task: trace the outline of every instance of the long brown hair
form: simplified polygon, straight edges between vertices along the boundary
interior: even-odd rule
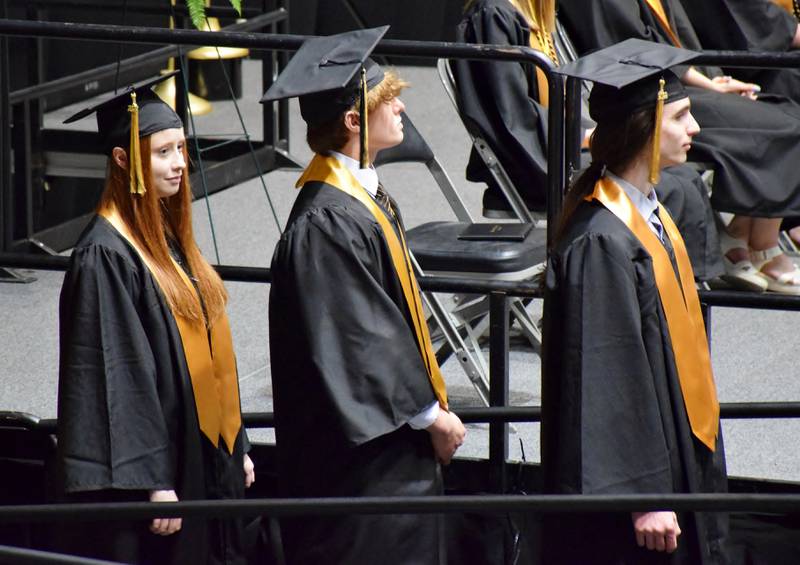
[[[582,200],[592,192],[596,183],[607,168],[614,172],[620,173],[630,166],[641,153],[651,142],[655,127],[655,110],[651,108],[635,112],[627,116],[622,116],[618,119],[609,119],[598,123],[590,138],[590,151],[592,158],[592,163],[571,186],[566,194],[556,239],[560,239],[570,218]]]
[[[191,206],[192,195],[188,175],[188,167],[184,169],[179,189],[173,196],[160,199],[153,184],[151,164],[151,135],[141,138],[142,166],[147,190],[143,196],[130,193],[128,171],[117,164],[113,158],[109,158],[105,188],[97,210],[114,207],[148,261],[173,313],[197,322],[204,320],[203,305],[210,328],[223,312],[227,301],[227,293],[218,274],[202,256],[193,237]],[[167,240],[168,236],[176,241],[183,252],[203,302],[202,306],[184,282],[171,258]],[[189,162],[185,145],[183,151],[185,163]]]

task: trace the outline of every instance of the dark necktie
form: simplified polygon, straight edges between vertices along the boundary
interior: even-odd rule
[[[668,235],[661,222],[658,207],[653,213],[651,217],[651,223],[658,228],[658,236],[667,253],[674,271],[679,281],[680,279],[679,270],[678,268],[673,246]],[[652,221],[654,215],[657,220],[657,223]]]
[[[391,198],[388,193],[383,186],[379,183],[377,187],[375,198],[376,202],[387,212],[390,218],[394,219],[396,218],[395,213],[393,207]]]

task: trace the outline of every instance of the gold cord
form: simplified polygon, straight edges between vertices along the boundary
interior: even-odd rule
[[[665,87],[665,81],[662,77],[659,82],[659,92],[658,90],[655,118],[655,126],[653,138],[653,142],[649,176],[649,180],[651,184],[655,185],[659,182],[660,162],[660,148],[661,126],[664,104],[668,97]]]
[[[132,194],[143,195],[146,191],[141,161],[141,152],[139,134],[139,108],[136,102],[136,93],[134,90],[131,94],[131,103],[128,107],[128,110],[131,115],[130,134],[130,149],[129,162],[130,190]]]

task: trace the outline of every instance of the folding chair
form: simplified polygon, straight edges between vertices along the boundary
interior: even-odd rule
[[[518,219],[524,222],[537,224],[538,217],[529,210],[521,196],[514,186],[510,178],[497,157],[494,151],[485,140],[479,128],[469,120],[464,119],[461,113],[459,98],[451,68],[447,59],[438,59],[437,68],[440,79],[449,99],[456,110],[472,141],[472,145],[487,167],[493,179],[499,187],[510,204],[512,210]]]
[[[427,167],[459,221],[442,221],[423,224],[408,231],[408,241],[416,272],[420,275],[511,280],[526,280],[541,272],[546,252],[546,238],[543,230],[532,230],[524,241],[484,241],[462,240],[457,237],[473,220],[456,189],[431,149],[416,129],[407,115],[403,114],[404,141],[399,146],[379,152],[375,166],[404,162],[419,162]],[[434,293],[424,293],[424,298],[432,319],[440,331],[446,345],[439,348],[436,355],[441,361],[445,354],[452,350],[484,403],[488,404],[488,369],[478,341],[488,323],[486,298],[470,303],[470,308],[449,310]],[[542,342],[539,329],[526,310],[521,300],[513,299],[510,305],[511,312],[532,342],[538,345]]]

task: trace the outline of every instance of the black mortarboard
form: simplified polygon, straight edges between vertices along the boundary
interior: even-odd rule
[[[675,74],[666,69],[685,63],[697,57],[699,53],[658,43],[632,38],[607,48],[592,53],[555,69],[554,72],[595,82],[590,97],[590,115],[596,122],[608,118],[613,118],[657,105],[660,79],[664,78],[666,91],[670,102],[687,96],[682,84]]]
[[[651,165],[650,177],[653,183],[657,182],[661,114],[664,104],[686,98],[687,94],[680,80],[669,68],[688,62],[700,55],[696,52],[648,41],[632,38],[580,58],[573,62],[554,69],[556,73],[592,81],[594,85],[589,98],[589,115],[598,123],[610,120],[615,120],[643,109],[656,108],[656,123],[653,148],[654,156]]]
[[[301,115],[309,126],[321,125],[331,121],[353,107],[357,101],[361,100],[362,161],[366,150],[364,139],[366,132],[365,102],[360,93],[371,89],[383,80],[384,74],[380,66],[368,57],[388,29],[389,25],[376,28],[353,31],[330,36],[312,38],[305,41],[284,70],[261,99],[262,103],[299,96]]]
[[[129,147],[128,164],[131,192],[142,196],[146,191],[141,161],[140,138],[167,129],[184,127],[182,121],[172,108],[152,91],[153,86],[176,75],[180,71],[173,71],[135,86],[129,86],[125,90],[75,114],[67,119],[64,123],[74,122],[93,113],[97,113],[98,132],[102,140],[105,154],[111,154],[114,147]]]
[[[144,137],[165,129],[184,127],[182,121],[172,108],[152,91],[153,86],[176,75],[180,71],[174,71],[146,81],[137,85],[129,86],[122,91],[102,101],[75,114],[64,121],[64,123],[74,122],[96,112],[99,135],[102,139],[104,151],[109,154],[114,147],[128,147],[130,138],[131,116],[128,108],[132,100],[131,94],[135,91],[138,108],[138,123],[139,137]]]

